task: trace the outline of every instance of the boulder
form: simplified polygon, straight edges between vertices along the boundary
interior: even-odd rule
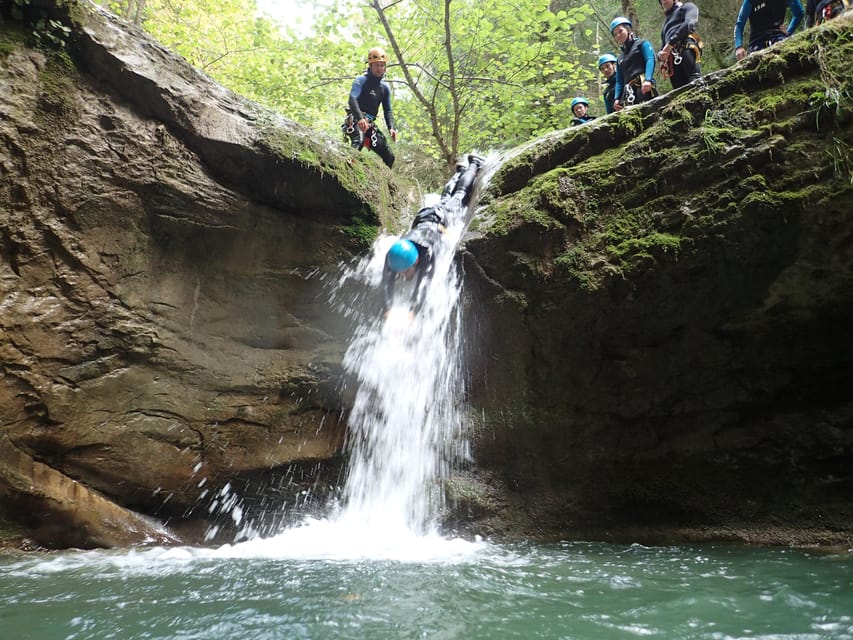
[[[479,420],[474,431],[475,468],[465,476],[456,516],[467,528],[528,536],[645,539],[733,537],[752,541],[845,543],[853,531],[853,221],[853,112],[850,107],[851,16],[827,23],[654,100],[564,131],[557,131],[511,153],[486,188],[465,257],[472,352],[471,401]]]
[[[283,482],[299,469],[337,460],[344,435],[339,396],[342,354],[352,327],[330,304],[330,275],[339,273],[341,263],[364,251],[382,223],[396,216],[403,203],[396,178],[380,163],[365,161],[342,143],[283,118],[224,89],[142,34],[95,5],[81,2],[55,15],[72,27],[64,50],[46,51],[28,46],[29,30],[7,17],[0,25],[0,327],[0,430],[5,454],[0,462],[0,488],[8,504],[23,505],[73,524],[80,516],[74,509],[98,511],[107,503],[111,522],[122,508],[138,542],[151,539],[133,511],[173,522],[214,519],[219,492],[240,490],[240,500],[284,483],[280,502],[306,489],[297,482]],[[135,536],[118,537],[98,526],[97,519],[68,527],[65,541],[53,528],[38,544],[88,546],[130,542]],[[29,477],[47,478],[56,491],[25,481]]]

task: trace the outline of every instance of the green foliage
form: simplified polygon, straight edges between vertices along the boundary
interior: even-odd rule
[[[637,260],[657,258],[664,254],[677,255],[682,238],[671,234],[655,232],[637,237],[627,237],[622,239],[616,244],[607,245],[608,252],[619,258]]]
[[[513,145],[549,130],[565,127],[570,118],[568,102],[581,88],[593,84],[598,71],[582,61],[585,55],[575,44],[575,35],[593,12],[586,4],[552,12],[546,0],[521,0],[516,3],[482,3],[475,0],[436,0],[360,5],[344,0],[332,0],[316,12],[311,31],[296,33],[292,28],[284,29],[259,14],[254,0],[147,0],[141,24],[161,42],[224,85],[297,121],[337,137],[352,79],[364,70],[365,51],[376,43],[393,53],[386,78],[394,89],[394,107],[401,136],[397,155],[415,155],[413,147],[452,164],[459,152]],[[129,2],[113,0],[110,7],[127,15]],[[384,12],[389,29],[384,29],[377,10]],[[411,75],[405,78],[402,64],[408,65]]]
[[[837,137],[833,137],[833,144],[830,151],[836,175],[842,176],[847,175],[849,182],[853,186],[853,149],[843,140]]]
[[[580,289],[587,291],[592,291],[596,289],[597,285],[594,275],[589,266],[589,258],[583,246],[576,245],[554,259],[554,265],[576,281]]]
[[[404,72],[408,69],[407,88],[417,99],[412,100],[404,93],[399,101],[401,114],[415,138],[452,163],[460,150],[511,146],[547,131],[566,126],[570,118],[568,101],[578,85],[584,85],[594,77],[595,73],[577,62],[582,54],[572,42],[572,32],[591,12],[586,4],[567,11],[552,12],[546,0],[525,0],[519,3],[484,3],[473,0],[453,1],[433,0],[427,3],[403,2],[385,10],[374,1],[374,11],[387,21],[386,36],[393,44]]]
[[[723,138],[730,131],[726,127],[717,125],[715,122],[716,115],[714,111],[708,110],[705,118],[701,126],[703,140],[708,150],[713,154],[719,153],[724,145]]]
[[[31,30],[30,35],[35,46],[45,50],[55,50],[64,48],[71,29],[53,16],[49,7],[45,7],[34,4],[31,0],[13,0],[3,11],[11,17],[28,25]],[[60,8],[67,4],[67,0],[55,0],[54,7]]]
[[[259,13],[255,0],[103,0],[108,6],[129,20],[137,21],[157,39],[229,89],[282,113],[288,118],[342,140],[340,128],[352,79],[365,70],[365,54],[372,45],[384,46],[391,56],[386,77],[394,92],[394,109],[401,137],[395,148],[397,173],[425,158],[440,159],[443,165],[428,173],[442,175],[460,152],[512,147],[546,132],[567,127],[570,117],[569,102],[574,95],[585,95],[590,101],[593,115],[603,115],[597,57],[604,52],[619,53],[608,28],[611,17],[629,12],[639,35],[658,47],[663,18],[658,0],[521,0],[484,3],[477,0],[327,0],[320,5],[303,0],[295,2],[314,16],[308,24],[293,23],[286,27]],[[699,31],[706,44],[702,69],[706,72],[731,63],[731,31],[741,0],[709,0],[702,2]]]

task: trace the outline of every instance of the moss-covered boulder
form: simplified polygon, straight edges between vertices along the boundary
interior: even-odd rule
[[[757,540],[843,541],[853,530],[853,112],[850,61],[853,57],[852,19],[848,16],[790,38],[784,43],[655,100],[543,138],[510,155],[487,188],[476,234],[467,244],[474,352],[472,400],[483,416],[475,453],[482,472],[506,488],[504,506],[480,511],[476,527],[558,536],[623,537],[677,535],[703,537],[737,536]]]

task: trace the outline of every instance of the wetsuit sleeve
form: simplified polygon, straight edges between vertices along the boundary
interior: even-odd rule
[[[789,0],[788,4],[791,10],[792,18],[787,28],[787,34],[792,35],[800,25],[804,16],[804,12],[802,4],[800,0]]]
[[[641,44],[641,49],[645,62],[645,69],[644,71],[646,80],[654,83],[654,75],[656,60],[655,52],[651,44],[648,40],[643,40]]]
[[[348,105],[351,112],[356,121],[364,117],[362,112],[358,103],[358,98],[360,97],[365,76],[358,76],[353,82],[349,96]]]
[[[615,97],[615,83],[616,79],[615,74],[609,78],[605,84],[605,89],[603,93],[603,100],[605,105],[605,109],[607,114],[614,112],[614,108],[613,104]],[[613,87],[613,93],[609,92],[609,87]]]
[[[691,32],[695,31],[699,18],[699,9],[694,3],[687,3],[678,8],[679,15],[678,26],[670,36],[668,43],[673,46],[677,45],[683,42],[687,39]]]
[[[624,80],[622,76],[621,70],[618,64],[617,65],[615,76],[614,99],[614,103],[619,100],[621,100],[621,97],[624,86]]]
[[[743,36],[746,23],[752,12],[752,5],[750,0],[744,0],[737,17],[734,29],[734,43],[735,49],[743,47]]]
[[[391,104],[391,92],[390,87],[387,83],[383,82],[381,84],[383,91],[383,96],[382,103],[384,118],[387,126],[389,130],[396,129]]]

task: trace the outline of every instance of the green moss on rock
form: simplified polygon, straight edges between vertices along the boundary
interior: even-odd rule
[[[610,116],[588,126],[548,134],[506,162],[490,184],[482,231],[496,238],[530,225],[538,229],[566,228],[561,245],[544,254],[539,274],[544,278],[553,271],[566,273],[585,286],[602,281],[606,274],[625,275],[675,260],[694,249],[697,239],[712,238],[731,225],[763,225],[762,219],[792,221],[817,204],[829,178],[837,188],[849,188],[853,170],[851,166],[851,76],[843,61],[853,59],[853,38],[850,34],[850,18],[834,20],[806,32],[685,89]]]

